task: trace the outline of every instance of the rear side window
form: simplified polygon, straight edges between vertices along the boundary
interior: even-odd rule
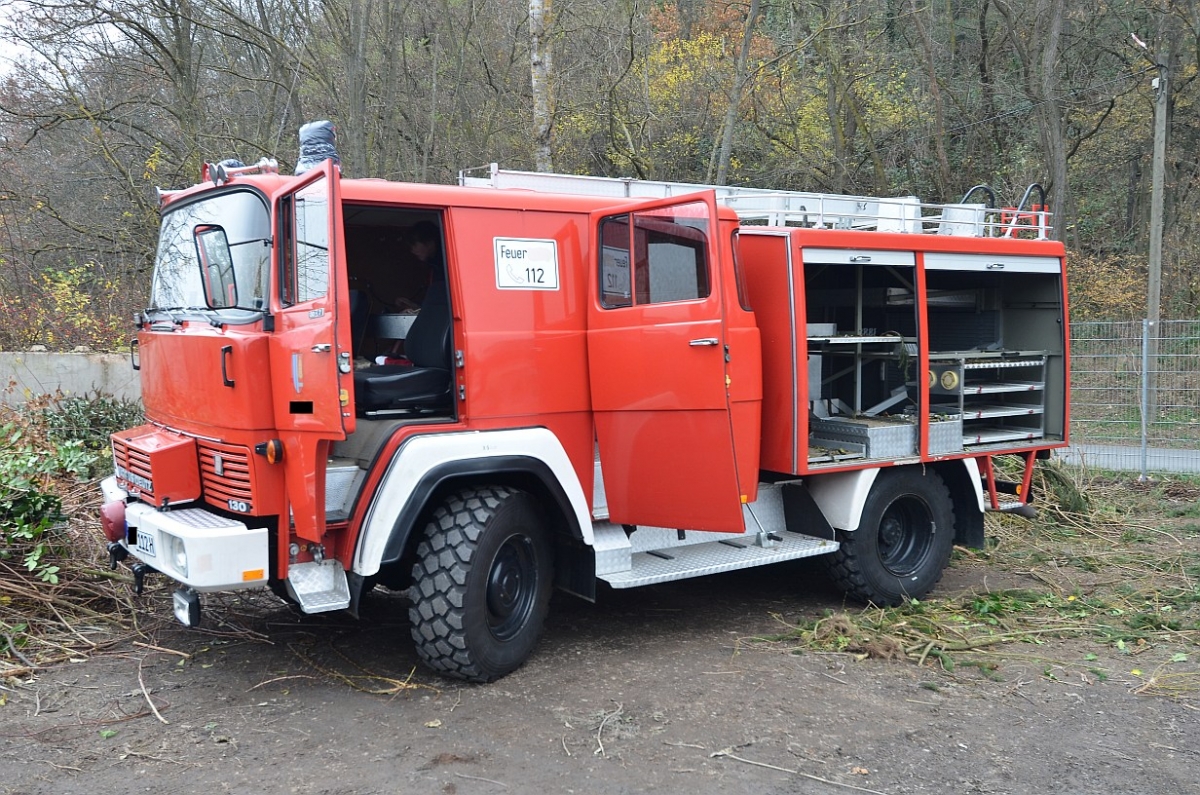
[[[601,304],[606,308],[704,299],[711,293],[711,284],[707,251],[708,208],[702,201],[635,213],[610,216],[602,220],[599,232],[601,245],[599,267]]]
[[[742,309],[748,312],[753,311],[749,298],[743,269],[740,261],[739,242],[739,233],[737,229],[732,232],[731,241],[731,247],[738,299]]]

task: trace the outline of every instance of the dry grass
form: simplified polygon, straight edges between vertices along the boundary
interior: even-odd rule
[[[1056,666],[1075,667],[1106,676],[1097,659],[1130,656],[1132,673],[1141,680],[1137,693],[1193,699],[1200,690],[1200,483],[1182,478],[1146,483],[1062,467],[1043,467],[1039,482],[1042,515],[1033,522],[1006,516],[988,516],[988,547],[983,551],[957,550],[953,566],[986,568],[982,581],[1001,579],[1006,585],[945,597],[938,596],[896,608],[836,612],[814,621],[804,621],[785,632],[759,640],[793,651],[845,652],[863,658],[906,659],[926,666],[936,661],[947,671],[966,664],[992,676],[1005,656],[1043,661],[1049,677]],[[1053,660],[1050,639],[1080,639],[1085,650],[1074,661]],[[1158,661],[1147,674],[1133,660]]]
[[[777,636],[758,640],[795,652],[822,651],[952,668],[967,664],[990,676],[1005,657],[1019,656],[1095,670],[1097,665],[1085,655],[1070,663],[1052,659],[1042,644],[1049,639],[1078,639],[1102,656],[1127,655],[1147,662],[1138,693],[1192,699],[1200,690],[1200,482],[1172,478],[1148,483],[1075,469],[1043,467],[1038,486],[1042,517],[1032,522],[1005,516],[988,516],[989,547],[982,551],[957,550],[953,567],[985,569],[984,581],[1004,580],[1006,586],[914,602],[899,608],[839,612],[789,627]],[[153,632],[171,617],[158,601],[134,598],[127,568],[109,571],[97,519],[98,492],[94,484],[63,484],[60,490],[68,520],[59,537],[59,582],[53,586],[37,579],[13,560],[0,562],[0,679],[28,676],[43,668],[138,641],[152,642]],[[261,640],[261,634],[228,623],[210,631]],[[234,618],[248,606],[237,600],[228,610],[210,610],[208,616]]]
[[[124,571],[111,571],[103,564],[106,558],[97,519],[98,495],[94,484],[62,484],[58,488],[68,522],[53,534],[53,545],[60,553],[54,560],[60,568],[56,585],[44,582],[20,565],[19,559],[0,560],[0,657],[0,679],[27,676],[52,665],[79,658],[122,644],[138,635],[135,607],[131,589],[121,584],[132,582]]]

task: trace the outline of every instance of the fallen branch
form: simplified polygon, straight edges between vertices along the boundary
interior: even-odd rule
[[[751,765],[779,771],[827,784],[876,795],[886,795],[886,793],[871,789],[843,783],[800,771],[744,758],[732,753],[733,745],[727,748],[710,754],[710,758],[728,758]]]
[[[593,753],[593,755],[598,755],[603,758],[607,758],[602,741],[602,733],[604,728],[608,721],[622,713],[623,709],[623,705],[618,702],[617,709],[612,712],[605,715],[604,716],[597,730],[597,739],[598,747]]]
[[[160,714],[149,693],[145,685],[142,674],[142,660],[138,661],[138,681],[142,692],[153,714],[159,721],[165,725],[169,725],[169,721]]]
[[[508,789],[508,785],[503,782],[487,778],[467,774],[463,773],[455,772],[454,775],[461,778],[486,782],[495,784]]]

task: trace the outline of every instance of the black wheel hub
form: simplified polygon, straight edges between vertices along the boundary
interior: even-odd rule
[[[921,567],[931,548],[935,529],[930,508],[924,501],[912,496],[898,498],[887,508],[881,520],[878,533],[878,549],[881,562],[891,574],[901,577],[911,575]]]
[[[488,577],[486,597],[488,629],[497,640],[506,641],[515,637],[526,623],[533,609],[537,591],[537,571],[534,546],[527,536],[515,535],[505,540],[492,562]]]

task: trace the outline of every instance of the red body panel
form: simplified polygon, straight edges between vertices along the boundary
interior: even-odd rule
[[[307,541],[320,542],[325,534],[325,467],[330,441],[342,439],[354,430],[353,378],[350,366],[350,329],[347,272],[344,265],[345,249],[340,205],[339,172],[329,160],[302,179],[276,192],[274,199],[277,209],[283,201],[309,201],[326,210],[327,271],[323,283],[310,285],[320,294],[310,300],[300,300],[288,306],[281,303],[279,289],[270,296],[277,329],[270,336],[270,367],[275,425],[284,447],[284,463],[287,495],[296,534]],[[288,239],[277,229],[283,243],[275,247],[276,273],[285,272],[279,261]],[[339,368],[339,361],[347,363],[344,369]]]
[[[731,344],[724,312],[726,280],[719,245],[720,229],[711,193],[703,197],[707,208],[706,242],[711,286],[706,298],[605,307],[599,293],[601,280],[596,277],[588,310],[588,360],[592,398],[610,520],[616,523],[740,533],[744,528],[729,399],[730,376],[726,369],[726,351]],[[696,196],[639,205],[638,212],[688,203],[695,207]],[[595,261],[601,249],[596,237],[591,259]],[[640,263],[645,253],[637,248],[634,259]],[[597,227],[603,214],[595,213],[592,226]]]
[[[149,415],[155,421],[203,435],[220,435],[227,430],[271,430],[275,424],[271,407],[272,381],[262,376],[269,371],[268,336],[262,333],[260,325],[217,329],[206,323],[188,321],[172,331],[141,331],[139,337],[143,400]]]
[[[762,404],[760,415],[763,419],[760,460],[763,469],[794,474],[798,472],[797,443],[807,437],[807,410],[799,411],[806,399],[795,391],[808,386],[793,379],[793,372],[805,373],[805,349],[795,335],[792,321],[802,322],[805,315],[802,291],[793,285],[793,273],[789,257],[794,245],[790,237],[781,231],[777,234],[743,234],[739,238],[741,267],[745,270],[750,299],[761,336]]]
[[[201,496],[200,478],[197,463],[196,439],[190,437],[162,430],[152,425],[144,425],[113,434],[114,453],[118,484],[130,494],[158,507],[194,501]]]

